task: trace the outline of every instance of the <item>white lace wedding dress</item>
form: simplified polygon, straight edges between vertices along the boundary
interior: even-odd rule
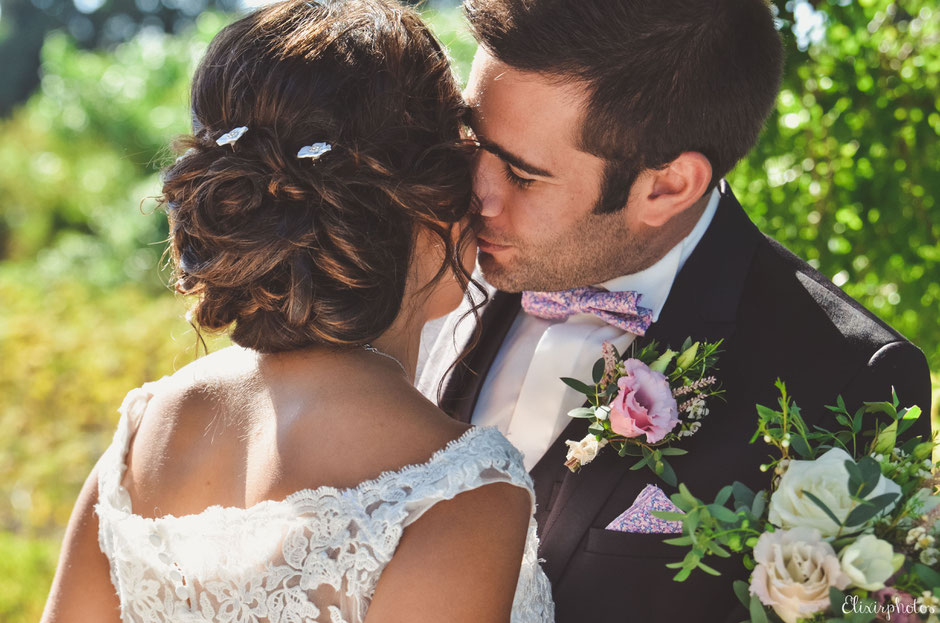
[[[495,428],[473,428],[435,453],[428,462],[385,473],[352,489],[321,488],[298,491],[282,501],[265,501],[246,509],[214,506],[194,515],[147,518],[134,514],[130,497],[121,484],[129,443],[158,384],[152,383],[130,392],[121,407],[121,417],[112,443],[99,463],[99,543],[110,562],[111,578],[120,599],[122,621],[146,623],[183,622],[358,623],[363,622],[380,574],[395,552],[403,530],[436,503],[488,483],[507,482],[533,490],[519,453]],[[550,585],[538,563],[535,518],[530,523],[512,611],[512,621],[522,623],[554,621]]]

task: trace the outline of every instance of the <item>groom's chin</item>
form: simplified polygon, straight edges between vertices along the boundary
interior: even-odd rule
[[[525,289],[519,282],[518,278],[514,278],[513,272],[507,264],[497,259],[494,255],[481,250],[478,254],[478,264],[485,281],[498,290],[511,293],[520,292]]]

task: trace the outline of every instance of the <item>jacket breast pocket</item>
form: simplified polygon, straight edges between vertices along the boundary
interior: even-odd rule
[[[604,555],[637,558],[652,558],[674,560],[682,560],[688,548],[665,544],[663,540],[682,536],[678,534],[659,534],[629,533],[607,530],[600,528],[590,528],[588,534],[585,548],[587,552],[598,555]]]

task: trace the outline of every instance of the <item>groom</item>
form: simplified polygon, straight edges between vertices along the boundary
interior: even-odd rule
[[[689,453],[671,460],[679,480],[708,500],[721,486],[739,479],[755,489],[767,487],[768,476],[757,469],[768,458],[769,446],[748,443],[756,427],[755,404],[775,405],[774,379],[782,378],[810,424],[827,421],[823,408],[841,394],[851,410],[867,400],[890,400],[892,385],[905,405],[918,404],[929,414],[929,375],[923,354],[800,259],[756,230],[722,178],[753,145],[775,100],[781,72],[781,43],[764,0],[719,0],[701,3],[672,0],[466,0],[467,15],[480,46],[467,89],[474,133],[481,147],[474,176],[480,202],[479,266],[492,294],[480,314],[479,344],[469,357],[448,369],[473,336],[473,318],[461,320],[466,308],[449,315],[431,348],[417,386],[442,407],[463,421],[499,427],[523,453],[535,484],[543,566],[552,582],[558,621],[737,621],[731,580],[746,573],[737,559],[708,562],[724,573],[718,578],[697,571],[683,584],[674,583],[667,563],[679,560],[686,550],[662,543],[663,535],[606,529],[651,484],[673,493],[647,470],[630,471],[631,462],[608,450],[576,474],[565,468],[566,441],[584,438],[586,425],[565,415],[584,398],[559,381],[559,377],[588,378],[606,340],[622,351],[655,340],[676,350],[684,340],[724,340],[717,368],[726,401],[713,400],[700,431],[682,445]],[[554,292],[594,285],[613,292],[637,292],[653,323],[630,333],[590,314],[576,313],[564,320],[542,318],[538,304],[521,308],[521,292]],[[930,434],[926,416],[916,433]]]

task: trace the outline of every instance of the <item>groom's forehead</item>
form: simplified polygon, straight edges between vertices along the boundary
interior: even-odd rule
[[[583,112],[587,99],[586,90],[581,85],[530,72],[520,71],[487,55],[477,54],[465,94],[471,110],[471,125],[478,134],[482,131],[486,138],[507,147],[514,145],[529,145],[533,150],[550,154],[566,149],[578,150]]]

